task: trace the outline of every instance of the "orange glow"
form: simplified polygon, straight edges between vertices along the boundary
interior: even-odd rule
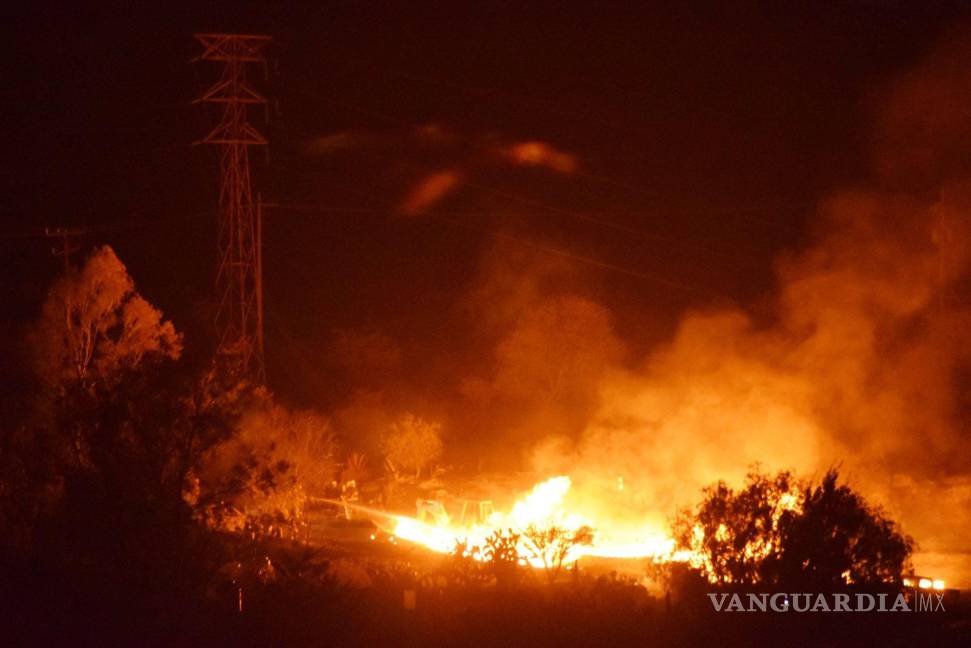
[[[942,591],[945,589],[946,585],[945,581],[940,579],[933,579],[924,577],[920,577],[916,582],[913,578],[903,578],[903,585],[906,587],[917,587],[921,589],[932,589],[938,591]]]
[[[412,215],[420,213],[442,199],[452,190],[461,179],[461,174],[453,170],[446,170],[427,176],[411,191],[402,203],[401,209],[404,213]]]
[[[480,549],[475,555],[479,560],[488,537],[497,531],[511,531],[521,536],[516,550],[521,562],[539,568],[551,563],[550,557],[526,538],[524,532],[528,529],[547,529],[554,527],[572,534],[586,526],[593,530],[592,544],[571,546],[563,563],[570,563],[584,556],[620,558],[637,558],[652,557],[659,560],[688,559],[688,555],[674,554],[674,541],[667,532],[656,525],[648,523],[632,530],[598,522],[582,514],[568,510],[565,500],[572,486],[571,478],[565,476],[556,476],[540,483],[518,499],[508,513],[494,512],[484,523],[461,527],[448,524],[433,525],[405,516],[394,516],[394,535],[440,553],[449,553],[455,550],[457,543],[464,542],[471,549]]]
[[[507,151],[508,156],[518,164],[526,166],[544,166],[562,173],[571,173],[575,171],[578,165],[576,157],[571,154],[563,152],[542,141],[525,141],[510,146]]]

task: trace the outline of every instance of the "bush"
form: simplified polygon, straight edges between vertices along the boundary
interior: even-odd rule
[[[772,477],[753,469],[748,475],[745,487],[736,492],[721,481],[706,488],[704,498],[694,511],[683,510],[674,521],[674,533],[678,548],[694,552],[692,564],[710,581],[717,583],[829,586],[857,583],[883,583],[900,582],[914,545],[910,538],[901,534],[896,524],[846,485],[838,485],[838,471],[830,470],[818,485],[797,480],[787,471]]]
[[[195,477],[199,484],[186,494],[197,508],[198,514],[209,526],[229,531],[245,530],[257,535],[298,537],[304,524],[304,511],[308,495],[321,495],[336,476],[336,440],[326,419],[310,411],[292,412],[274,403],[265,394],[258,404],[242,420],[234,436],[215,447],[203,458]]]

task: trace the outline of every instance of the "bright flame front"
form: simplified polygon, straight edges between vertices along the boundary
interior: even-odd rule
[[[557,476],[537,484],[530,492],[518,499],[508,513],[493,512],[484,523],[463,527],[441,524],[429,524],[408,516],[394,516],[394,535],[440,553],[452,553],[459,543],[464,543],[473,556],[481,560],[489,539],[495,532],[515,534],[519,537],[516,550],[519,561],[537,567],[547,567],[557,562],[567,564],[585,556],[612,558],[641,558],[652,557],[659,560],[679,559],[674,552],[675,542],[668,534],[649,525],[634,531],[609,528],[577,513],[568,511],[564,501],[573,484],[568,476]],[[539,545],[530,539],[530,532],[558,530],[564,538],[579,537],[586,527],[591,532],[582,543],[567,542],[561,562],[554,554],[557,548]]]

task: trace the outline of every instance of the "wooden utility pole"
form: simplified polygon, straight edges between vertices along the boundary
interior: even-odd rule
[[[77,240],[86,233],[86,230],[81,228],[55,228],[45,227],[45,237],[52,239],[57,239],[57,247],[51,247],[52,256],[63,258],[65,276],[70,273],[70,258],[72,254],[80,250],[80,246],[76,244]]]

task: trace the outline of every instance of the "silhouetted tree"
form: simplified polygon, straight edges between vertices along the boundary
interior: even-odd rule
[[[772,478],[754,469],[747,477],[745,488],[736,493],[724,482],[720,481],[704,489],[704,498],[694,512],[682,510],[674,524],[675,538],[681,548],[693,550],[698,557],[698,565],[709,579],[721,583],[735,582],[748,583],[759,581],[763,561],[779,549],[780,541],[780,523],[783,517],[790,515],[798,500],[798,484],[790,473],[782,472]]]
[[[512,529],[500,530],[495,531],[487,538],[481,555],[486,562],[487,570],[501,589],[514,585],[518,579],[520,573],[518,547],[521,534],[515,533]]]
[[[896,523],[886,517],[883,511],[866,502],[862,496],[844,484],[839,484],[836,469],[828,471],[821,483],[805,487],[800,500],[800,513],[787,518],[782,526],[780,551],[773,556],[777,563],[766,563],[766,577],[784,582],[803,583],[812,586],[829,586],[852,583],[883,583],[900,582],[903,573],[909,569],[909,558],[913,548],[913,540],[902,534]]]
[[[587,526],[582,526],[576,529],[569,529],[552,524],[548,526],[529,525],[523,532],[526,547],[532,556],[541,562],[545,570],[547,577],[551,583],[555,581],[561,570],[564,562],[574,549],[583,545],[591,545],[593,541],[593,530]]]
[[[683,510],[674,521],[674,535],[679,548],[694,551],[693,564],[708,580],[719,583],[759,583],[828,586],[855,583],[883,583],[899,581],[908,563],[913,544],[910,538],[902,535],[895,524],[846,485],[838,485],[838,472],[830,470],[819,484],[801,482],[786,471],[771,477],[755,469],[749,473],[744,488],[736,492],[721,481],[706,488],[704,498],[694,511]]]

